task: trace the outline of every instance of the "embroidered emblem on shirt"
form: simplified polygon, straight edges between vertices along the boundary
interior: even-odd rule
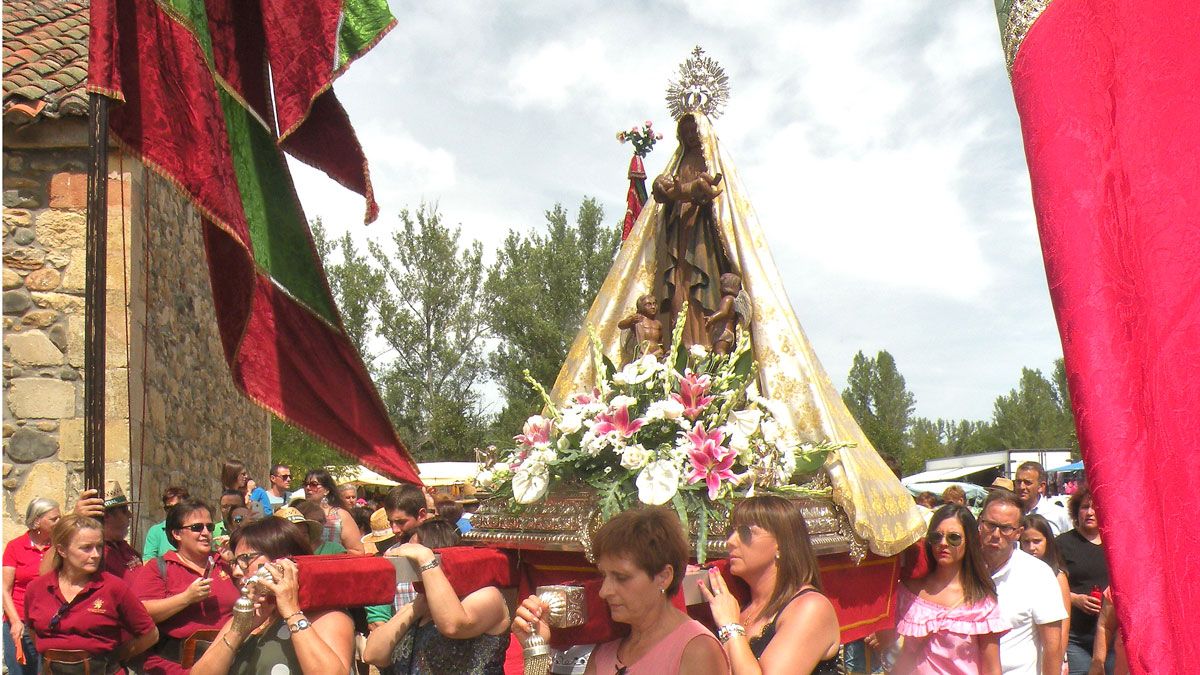
[[[101,599],[96,599],[93,603],[88,609],[89,612],[96,613],[104,613],[104,601]]]

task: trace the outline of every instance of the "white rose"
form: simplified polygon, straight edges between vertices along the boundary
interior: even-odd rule
[[[624,395],[618,395],[611,400],[610,404],[613,409],[618,409],[624,407],[633,407],[637,402],[636,398]]]
[[[494,472],[488,469],[484,469],[479,472],[476,477],[476,483],[481,484],[491,484],[495,476]]]
[[[558,423],[559,430],[564,434],[571,434],[576,432],[582,427],[583,419],[581,412],[574,410],[565,411]]]
[[[694,344],[689,348],[689,352],[695,359],[705,359],[708,355],[708,351],[702,344]]]
[[[659,505],[664,504],[671,500],[678,490],[680,478],[680,472],[676,465],[669,460],[656,460],[645,467],[636,479],[639,500],[643,503],[650,505]]]
[[[663,419],[674,420],[680,419],[683,415],[685,407],[682,402],[672,399],[666,399],[668,400],[658,401],[652,404],[652,407],[657,406]]]
[[[648,376],[663,370],[665,367],[653,354],[646,354],[637,361],[637,367],[640,372],[644,373]]]
[[[648,462],[652,455],[642,444],[637,444],[623,449],[621,455],[621,466],[629,470],[635,470],[641,468]]]
[[[617,372],[612,375],[612,382],[617,385],[624,386],[629,385],[630,374],[627,373],[628,367]]]
[[[548,471],[543,464],[535,463],[526,463],[515,473],[512,479],[512,486],[516,502],[522,504],[532,503],[542,498],[546,493],[548,486]]]

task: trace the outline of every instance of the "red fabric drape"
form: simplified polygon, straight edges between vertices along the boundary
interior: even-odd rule
[[[1015,58],[1012,83],[1022,128],[1048,282],[1064,350],[1070,392],[1087,474],[1093,488],[1119,616],[1134,673],[1194,673],[1199,662],[1200,534],[1190,523],[1200,504],[1195,488],[1200,474],[1200,206],[1200,4],[1175,0],[1055,0],[1034,23]]]

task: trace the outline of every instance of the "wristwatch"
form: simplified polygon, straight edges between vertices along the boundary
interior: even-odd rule
[[[290,633],[294,634],[307,629],[311,626],[310,622],[305,618],[301,616],[296,622],[288,624],[288,628]]]

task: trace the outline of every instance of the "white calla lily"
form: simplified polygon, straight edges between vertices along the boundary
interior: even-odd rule
[[[548,469],[543,463],[527,463],[521,466],[513,476],[512,481],[512,486],[515,502],[522,504],[529,504],[537,501],[543,497],[547,492],[549,480]]]
[[[650,505],[661,505],[666,503],[674,497],[678,490],[681,472],[676,464],[666,459],[660,459],[647,465],[638,476],[636,480],[639,500],[643,503]]]

